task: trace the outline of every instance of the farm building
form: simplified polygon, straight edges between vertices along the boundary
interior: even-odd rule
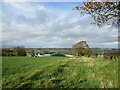
[[[54,53],[50,55],[53,56],[61,56],[66,57],[64,54]]]
[[[65,54],[66,57],[73,57],[75,56],[71,55]]]

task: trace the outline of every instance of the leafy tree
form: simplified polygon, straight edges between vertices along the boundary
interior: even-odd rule
[[[14,56],[15,56],[19,55],[17,54],[18,52],[18,48],[16,47],[15,47],[14,46],[13,51]]]
[[[15,56],[26,56],[26,51],[24,47],[22,46],[18,46],[20,47],[15,47],[13,48],[13,52]]]
[[[89,56],[90,54],[90,50],[89,45],[85,42],[87,41],[83,41],[79,42],[72,46],[72,50],[74,55],[77,56],[85,56],[83,55]]]
[[[91,15],[95,22],[90,23],[93,24],[97,24],[98,26],[102,26],[102,24],[110,20],[110,19],[114,19],[112,23],[110,24],[115,25],[119,25],[120,23],[119,24],[120,18],[119,19],[120,15],[120,10],[119,12],[120,8],[120,5],[119,7],[120,3],[120,2],[101,2],[103,1],[99,2],[93,2],[90,0],[87,1],[89,2],[84,2],[84,5],[80,7],[81,6],[76,6],[75,9],[79,11],[80,11],[81,15],[85,15],[86,14]]]
[[[19,47],[10,48],[6,48],[2,49],[2,56],[26,56],[26,51],[24,47],[23,46],[19,46]]]
[[[2,56],[10,56],[10,49],[6,48],[2,49]]]

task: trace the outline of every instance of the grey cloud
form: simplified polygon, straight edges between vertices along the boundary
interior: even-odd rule
[[[34,11],[36,12],[33,17],[28,17],[27,15],[23,14],[18,14],[14,17],[16,18],[10,18],[14,16],[15,15],[6,15],[4,16],[5,20],[4,19],[3,38],[3,47],[15,46],[16,45],[23,45],[26,47],[34,47],[45,48],[50,47],[48,48],[62,47],[66,48],[68,47],[72,47],[72,45],[78,42],[83,40],[87,41],[91,48],[92,47],[102,47],[103,43],[104,45],[104,47],[117,47],[117,33],[118,35],[117,29],[113,28],[110,28],[110,27],[106,25],[101,28],[96,27],[95,25],[91,25],[90,22],[93,20],[88,16],[79,18],[78,15],[72,12],[64,13],[52,10],[48,10],[44,8],[40,8],[42,9],[35,9]]]

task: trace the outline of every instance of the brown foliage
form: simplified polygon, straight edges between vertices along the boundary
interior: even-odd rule
[[[73,44],[72,50],[74,55],[77,56],[85,56],[83,55],[89,56],[90,54],[90,49],[87,43],[85,42],[87,41],[82,41],[80,42],[79,42],[74,45]]]
[[[80,11],[81,15],[88,14],[92,16],[95,21],[96,22],[90,23],[93,24],[98,24],[96,25],[100,26],[104,23],[113,18],[117,18],[117,20],[114,20],[112,23],[112,24],[117,25],[119,24],[119,19],[118,19],[120,15],[120,11],[119,13],[120,7],[119,6],[120,2],[84,2],[84,6],[80,7],[81,6],[76,6],[75,9],[79,11]]]

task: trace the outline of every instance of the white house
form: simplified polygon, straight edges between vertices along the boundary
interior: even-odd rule
[[[35,57],[42,57],[46,56],[44,57],[51,56],[51,54],[46,54],[40,55],[42,54],[35,54]]]
[[[38,57],[42,57],[43,55],[38,54]]]
[[[35,54],[35,57],[41,57],[45,55]]]

